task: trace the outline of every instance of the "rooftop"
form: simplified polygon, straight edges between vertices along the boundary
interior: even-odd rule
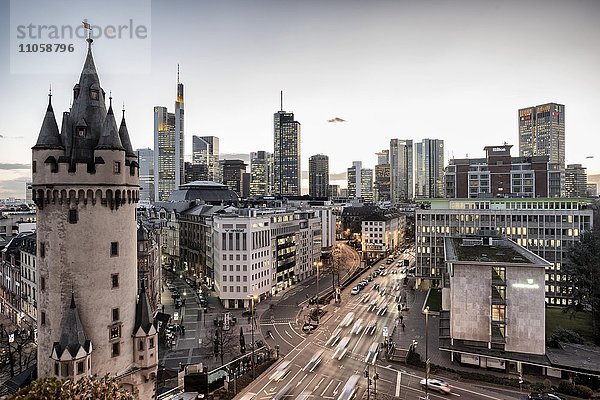
[[[474,237],[449,237],[445,238],[445,245],[446,261],[463,262],[480,262],[491,263],[514,264],[528,264],[542,266],[547,266],[548,262],[524,248],[509,240],[489,237]]]

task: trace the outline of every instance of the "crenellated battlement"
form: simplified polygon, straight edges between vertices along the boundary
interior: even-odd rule
[[[98,201],[101,205],[110,207],[111,210],[116,209],[125,204],[134,204],[139,202],[139,189],[117,189],[113,188],[99,189],[101,188],[92,189],[70,188],[60,189],[44,187],[45,188],[33,186],[32,193],[32,198],[37,207],[41,210],[47,205],[57,205],[76,206],[80,204],[86,205],[90,204],[95,206]]]

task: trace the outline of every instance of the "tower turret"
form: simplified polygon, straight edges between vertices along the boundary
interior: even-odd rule
[[[56,120],[51,101],[52,94],[50,92],[48,96],[49,100],[45,116],[34,149],[64,149],[59,132]]]
[[[112,107],[112,97],[110,97],[110,102],[109,109],[105,118],[102,128],[100,136],[96,149],[124,150],[116,124]]]
[[[132,147],[127,128],[125,118],[125,108],[123,107],[122,113],[122,118],[119,129],[119,136],[126,153],[126,157],[137,157]]]

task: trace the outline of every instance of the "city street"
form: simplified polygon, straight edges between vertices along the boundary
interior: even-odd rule
[[[275,338],[266,340],[272,345],[279,344],[283,358],[235,398],[243,399],[302,398],[301,394],[310,398],[336,399],[340,396],[349,379],[354,375],[359,375],[357,383],[349,382],[350,390],[354,390],[357,398],[366,398],[367,382],[365,371],[368,367],[371,384],[369,397],[375,395],[375,383],[377,394],[406,399],[416,399],[425,395],[419,383],[421,375],[402,370],[374,354],[373,350],[377,348],[379,353],[383,353],[380,343],[384,342],[384,331],[389,337],[399,319],[396,296],[401,296],[400,303],[406,302],[407,311],[403,311],[404,315],[421,312],[421,304],[414,304],[415,297],[403,282],[405,275],[400,273],[399,261],[409,255],[403,255],[388,266],[384,260],[365,272],[363,278],[383,265],[386,272],[385,276],[378,276],[356,295],[350,295],[351,287],[343,291],[341,305],[328,305],[323,308],[327,310],[318,329],[311,334],[305,334],[298,330],[299,325],[280,317],[288,309],[284,301],[273,310],[274,322],[261,322],[261,329],[268,328]],[[521,395],[502,389],[482,388],[472,384],[450,382],[452,396],[474,399],[518,399]],[[433,399],[449,396],[430,392],[429,397]],[[380,286],[379,290],[372,289],[376,283]],[[379,379],[373,380],[376,373]]]

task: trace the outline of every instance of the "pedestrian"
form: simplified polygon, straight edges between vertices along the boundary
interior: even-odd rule
[[[250,324],[251,322],[251,318],[249,315],[247,318],[247,323]]]
[[[403,333],[405,330],[405,324],[403,323],[401,325]]]
[[[400,322],[403,323],[403,315],[400,315]]]
[[[185,329],[184,325],[181,325],[181,335],[184,336],[185,336]]]

